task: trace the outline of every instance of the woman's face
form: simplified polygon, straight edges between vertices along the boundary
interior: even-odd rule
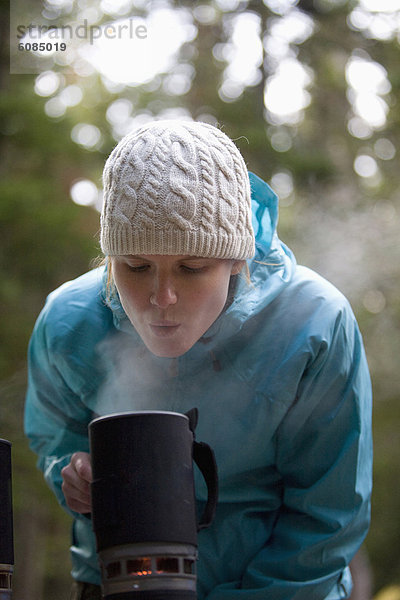
[[[184,256],[154,255],[124,255],[111,258],[113,275],[123,308],[132,324],[149,350],[155,355],[165,357],[178,357],[188,351],[199,339],[219,316],[226,302],[231,274],[237,274],[241,269],[245,261]]]

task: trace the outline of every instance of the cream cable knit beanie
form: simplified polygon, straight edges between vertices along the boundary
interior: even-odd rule
[[[251,223],[251,209],[249,177],[243,158],[234,143],[220,130],[206,123],[169,120],[153,122],[126,135],[115,148],[107,160],[103,173],[104,193],[104,202],[101,220],[101,247],[104,255],[150,254],[173,255],[185,255],[216,258],[247,259],[254,255],[254,235]]]

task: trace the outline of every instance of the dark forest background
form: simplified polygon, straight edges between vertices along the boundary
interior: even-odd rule
[[[398,1],[348,0],[207,0],[203,2],[123,0],[43,2],[43,19],[89,19],[97,25],[133,16],[149,24],[146,45],[141,53],[139,43],[120,59],[115,58],[115,71],[150,61],[149,48],[170,55],[147,80],[112,81],[112,74],[75,53],[68,64],[48,64],[34,73],[10,74],[9,49],[14,42],[8,26],[9,7],[1,5],[0,125],[1,136],[0,191],[0,436],[13,442],[13,482],[16,558],[14,600],[68,600],[69,581],[69,520],[46,487],[21,430],[26,379],[26,350],[32,327],[49,291],[86,271],[99,252],[98,238],[101,177],[104,161],[118,139],[133,126],[151,118],[184,116],[219,124],[238,145],[250,169],[269,182],[281,197],[279,235],[294,251],[299,262],[317,270],[345,293],[351,302],[364,337],[374,388],[375,483],[371,529],[364,546],[376,599],[400,600],[400,404],[400,299],[399,288],[400,252],[399,220],[400,202],[399,134],[400,130],[400,6]],[[165,11],[165,37],[152,37],[152,19],[161,8]],[[40,2],[24,3],[22,13],[27,24]],[[171,51],[173,37],[182,38]],[[177,30],[170,24],[177,19]]]

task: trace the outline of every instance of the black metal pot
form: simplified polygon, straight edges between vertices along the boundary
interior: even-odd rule
[[[194,430],[197,420],[197,409],[187,414],[157,411],[121,413],[95,419],[89,426],[90,447],[93,473],[92,494],[92,519],[102,571],[103,596],[111,600],[143,599],[160,600],[168,599],[196,600],[195,562],[197,558],[197,530],[209,525],[214,515],[217,499],[217,474],[214,456],[209,446],[195,441]],[[202,519],[197,520],[193,470],[193,460],[197,463],[207,483],[208,499]]]

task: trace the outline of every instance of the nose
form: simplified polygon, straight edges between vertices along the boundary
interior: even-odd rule
[[[154,283],[154,287],[152,292],[150,296],[150,302],[153,306],[157,306],[158,308],[165,309],[177,302],[177,296],[175,288],[172,281],[168,278],[160,277],[160,276],[155,279]]]

